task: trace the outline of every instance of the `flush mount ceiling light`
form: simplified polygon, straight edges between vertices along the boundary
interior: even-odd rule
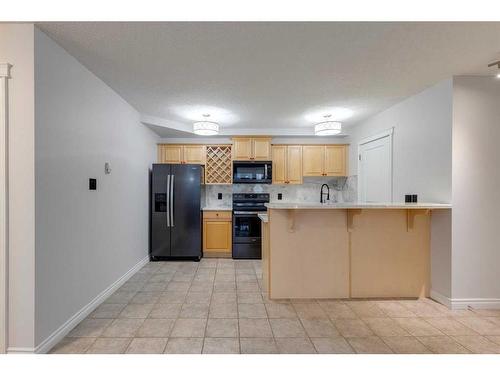
[[[327,120],[332,116],[330,115],[329,115],[324,116],[324,117],[326,121],[321,122],[315,125],[314,130],[316,136],[323,136],[336,135],[340,133],[341,131],[341,123],[336,121],[331,121]]]
[[[497,66],[500,70],[500,60],[493,62],[489,64],[488,63],[488,67]],[[500,71],[498,71],[496,75],[496,78],[500,79]]]
[[[219,124],[215,122],[209,121],[198,121],[193,124],[193,132],[198,135],[208,136],[217,135],[219,132]],[[209,113],[202,116],[206,118],[210,117]]]

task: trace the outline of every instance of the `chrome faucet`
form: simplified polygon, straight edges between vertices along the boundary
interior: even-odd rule
[[[329,200],[330,198],[330,189],[328,185],[327,184],[323,184],[321,187],[320,198],[320,203],[325,203],[324,196],[325,194],[327,195],[327,199],[325,200]],[[323,191],[323,189],[326,185],[327,191],[327,193],[325,193]]]

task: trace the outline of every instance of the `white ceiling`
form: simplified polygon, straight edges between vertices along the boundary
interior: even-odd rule
[[[220,123],[223,134],[268,134],[311,135],[314,122],[320,121],[323,114],[330,113],[348,126],[377,113],[404,98],[453,75],[476,74],[493,74],[493,69],[485,66],[500,55],[500,23],[215,23],[71,23],[41,23],[39,27],[117,92],[143,115],[143,120],[162,136],[183,137],[188,135],[194,121],[201,120],[203,113],[210,113],[213,120]]]

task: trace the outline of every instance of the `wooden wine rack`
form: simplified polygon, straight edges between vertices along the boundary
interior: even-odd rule
[[[231,145],[206,145],[205,181],[205,184],[232,184],[232,168]]]

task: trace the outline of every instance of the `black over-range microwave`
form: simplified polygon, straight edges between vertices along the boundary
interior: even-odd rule
[[[272,184],[272,161],[233,161],[233,183],[263,183]]]

